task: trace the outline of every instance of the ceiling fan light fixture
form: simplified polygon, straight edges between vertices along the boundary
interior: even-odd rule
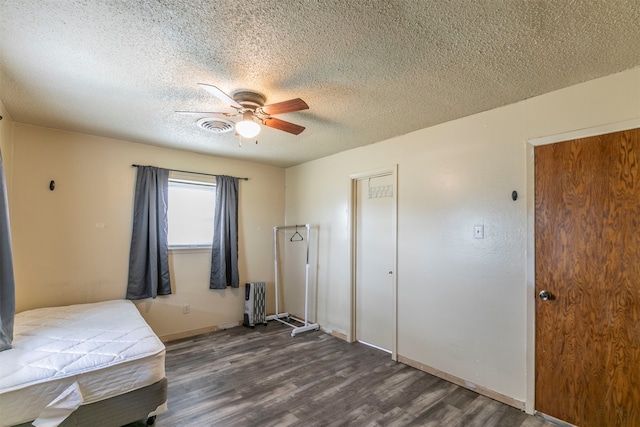
[[[236,113],[220,112],[206,112],[176,111],[176,113],[215,116],[210,118],[201,119],[197,124],[204,129],[217,132],[226,132],[228,128],[226,123],[220,123],[227,117],[242,116],[241,122],[228,122],[235,130],[238,136],[248,139],[253,138],[260,133],[261,125],[289,133],[293,135],[299,135],[306,128],[271,116],[275,115],[300,111],[309,109],[308,105],[302,99],[297,98],[265,105],[266,98],[257,92],[246,90],[235,91],[232,97],[213,85],[199,83],[198,85],[232,108],[236,109]]]
[[[260,125],[253,120],[253,113],[249,111],[243,113],[243,120],[235,124],[236,131],[239,135],[247,139],[252,138],[258,135],[260,131]]]

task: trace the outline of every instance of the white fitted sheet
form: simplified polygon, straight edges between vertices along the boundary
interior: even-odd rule
[[[17,314],[15,318],[13,348],[0,353],[0,425],[5,427],[36,419],[42,410],[75,382],[79,385],[84,404],[95,402],[153,384],[165,377],[165,347],[148,325],[132,302],[125,299],[98,303],[36,309]]]

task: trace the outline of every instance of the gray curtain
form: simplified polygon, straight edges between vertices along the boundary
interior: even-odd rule
[[[226,176],[216,176],[216,199],[214,219],[214,236],[213,240],[210,285],[210,289],[224,289],[228,286],[239,288],[238,259],[238,178]]]
[[[8,203],[4,171],[1,152],[0,155],[0,352],[12,348],[13,330],[15,311],[15,288],[12,255]]]
[[[138,166],[136,179],[132,235],[129,264],[129,275],[127,291],[127,299],[135,300],[171,294],[171,288],[168,257],[168,222],[167,218],[168,196],[168,182],[169,170],[148,166]]]

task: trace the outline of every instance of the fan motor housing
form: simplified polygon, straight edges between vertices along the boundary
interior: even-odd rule
[[[266,99],[262,94],[253,91],[245,90],[240,90],[233,92],[232,96],[234,100],[247,109],[254,110],[265,105]]]

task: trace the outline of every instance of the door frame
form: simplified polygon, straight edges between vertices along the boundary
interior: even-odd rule
[[[526,174],[526,189],[527,193],[526,202],[526,289],[526,379],[525,413],[535,414],[535,304],[536,300],[535,289],[535,156],[535,147],[545,145],[633,129],[640,128],[640,118],[629,120],[540,137],[527,139]]]
[[[350,309],[350,323],[347,336],[347,341],[353,343],[356,338],[356,217],[356,195],[357,181],[372,178],[391,175],[393,184],[392,217],[393,246],[392,267],[393,274],[392,277],[392,316],[393,324],[391,325],[392,331],[392,341],[391,356],[392,360],[397,361],[397,325],[398,321],[397,304],[398,281],[397,280],[397,249],[398,245],[397,236],[397,206],[398,181],[397,174],[398,164],[387,167],[348,175],[349,177],[349,198],[348,213],[349,219],[348,223],[349,249],[349,265],[351,289],[349,305]]]

